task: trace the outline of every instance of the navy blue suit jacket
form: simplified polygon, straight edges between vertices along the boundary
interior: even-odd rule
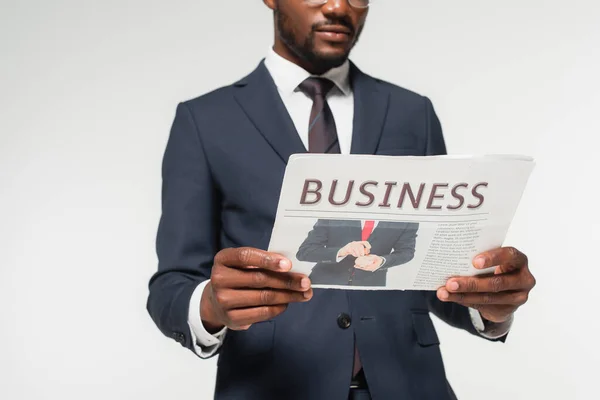
[[[197,285],[210,277],[214,255],[222,248],[245,246],[267,249],[276,212],[286,162],[291,154],[306,151],[262,61],[255,70],[238,82],[178,105],[163,159],[162,213],[157,236],[158,271],[150,278],[147,311],[162,333],[193,350],[187,319],[190,298]],[[438,301],[434,292],[410,291],[363,291],[315,290],[314,297],[308,303],[292,304],[284,313],[270,321],[254,324],[246,331],[229,331],[219,352],[215,399],[346,399],[351,380],[354,334],[360,351],[363,366],[373,397],[383,399],[451,399],[453,395],[446,378],[437,336],[429,312],[433,313],[449,324],[476,335],[466,307]],[[441,127],[429,99],[363,73],[352,63],[351,78],[355,99],[355,112],[351,152],[359,154],[411,155],[437,155],[446,153]],[[341,313],[351,317],[350,325],[337,323]]]
[[[350,254],[337,263],[337,252],[350,242],[361,240],[361,220],[318,220],[299,248],[296,257],[299,261],[316,262],[309,276],[313,284],[341,285],[354,286],[386,286],[388,269],[409,262],[414,256],[419,223],[410,222],[399,222],[383,221],[379,222],[367,240],[371,246],[370,254],[384,257],[385,261],[375,272],[361,270],[354,267],[356,258]]]

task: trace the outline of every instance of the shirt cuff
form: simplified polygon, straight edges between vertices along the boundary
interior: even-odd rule
[[[500,338],[504,336],[509,332],[512,325],[513,319],[513,315],[506,321],[501,323],[497,323],[489,322],[486,324],[484,324],[483,319],[477,309],[469,308],[470,317],[474,327],[480,335],[486,338],[491,339],[496,339]]]
[[[192,342],[195,353],[202,358],[208,358],[214,355],[218,350],[222,344],[228,329],[225,327],[220,331],[214,334],[210,334],[205,328],[201,320],[200,311],[200,306],[202,298],[202,294],[209,280],[205,280],[197,286],[192,295],[190,301],[188,316],[188,324],[190,328],[192,338]]]

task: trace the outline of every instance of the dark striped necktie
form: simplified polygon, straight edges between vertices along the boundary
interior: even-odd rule
[[[311,77],[302,82],[299,86],[300,90],[310,97],[313,101],[309,122],[309,147],[308,151],[311,153],[341,153],[334,118],[326,99],[326,94],[333,88],[334,84],[330,79]],[[355,349],[354,362],[352,376],[356,376],[362,368],[360,358],[356,344]]]
[[[338,140],[336,126],[332,112],[326,100],[327,93],[333,88],[334,84],[330,79],[311,77],[305,80],[299,85],[299,89],[311,98],[313,101],[309,122],[308,134],[309,140],[309,147],[308,151],[311,153],[340,153],[340,148]]]

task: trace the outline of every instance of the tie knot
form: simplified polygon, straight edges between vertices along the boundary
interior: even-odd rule
[[[311,77],[306,79],[298,86],[300,90],[314,99],[317,96],[324,96],[333,88],[334,84],[331,80],[324,78]]]

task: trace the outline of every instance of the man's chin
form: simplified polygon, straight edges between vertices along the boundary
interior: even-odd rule
[[[337,49],[332,50],[328,49],[326,50],[321,50],[314,52],[313,56],[313,60],[315,64],[319,65],[323,69],[329,69],[338,67],[342,65],[348,58],[348,52]]]

